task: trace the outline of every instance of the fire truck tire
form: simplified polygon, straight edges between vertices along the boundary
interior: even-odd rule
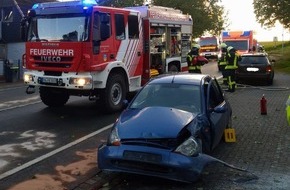
[[[44,87],[40,87],[39,89],[40,97],[43,103],[49,107],[60,107],[66,104],[70,96],[62,91],[51,88]]]
[[[179,71],[177,66],[173,64],[169,66],[168,71],[169,72],[178,72]]]
[[[105,105],[104,105],[107,113],[111,113],[115,112],[120,111],[122,107],[123,101],[126,97],[126,89],[125,80],[123,76],[119,74],[113,74],[109,76],[104,94],[103,99]]]

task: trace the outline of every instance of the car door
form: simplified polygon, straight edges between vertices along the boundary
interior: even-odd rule
[[[216,147],[219,143],[224,133],[224,129],[226,128],[229,115],[228,113],[227,113],[229,109],[227,104],[224,98],[223,93],[220,88],[218,82],[214,79],[212,79],[209,83],[207,89],[207,103],[206,101],[207,107],[207,115],[209,119],[211,126],[212,141],[212,145],[211,147],[212,149]]]

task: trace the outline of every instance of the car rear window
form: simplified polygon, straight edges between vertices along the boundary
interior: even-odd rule
[[[258,64],[267,64],[268,62],[268,61],[267,57],[263,56],[242,56],[242,60],[238,63],[243,64],[251,64],[253,65]]]

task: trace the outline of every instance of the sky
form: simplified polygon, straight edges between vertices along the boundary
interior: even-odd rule
[[[259,41],[273,41],[274,37],[277,37],[278,41],[289,41],[290,39],[290,35],[288,31],[284,30],[281,24],[277,23],[276,26],[270,29],[264,29],[256,20],[255,14],[254,13],[253,0],[222,0],[221,4],[225,7],[225,11],[228,11],[228,16],[229,24],[228,30],[254,30],[256,34],[256,39]]]

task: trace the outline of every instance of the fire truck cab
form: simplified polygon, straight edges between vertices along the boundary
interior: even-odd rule
[[[241,54],[252,52],[255,52],[258,47],[257,46],[257,41],[254,36],[254,34],[255,32],[251,30],[247,31],[223,31],[222,34],[222,41],[228,45],[226,46],[231,46],[235,48]]]
[[[35,92],[35,87],[39,87],[40,96],[43,103],[51,107],[64,106],[71,95],[80,96],[88,96],[90,100],[101,100],[107,112],[119,111],[122,107],[122,103],[128,93],[136,91],[152,77],[159,74],[172,71],[179,72],[187,70],[186,57],[191,45],[192,21],[190,16],[172,8],[150,6],[119,8],[99,6],[91,0],[81,0],[83,1],[53,2],[35,4],[22,21],[22,37],[26,42],[23,58],[24,74],[24,81],[28,86],[26,93],[31,93]]]
[[[220,56],[221,58],[221,52],[219,47],[220,45],[220,41],[218,37],[214,36],[203,36],[199,38],[198,43],[200,46],[200,55],[205,57],[209,59],[215,59],[217,60]]]

